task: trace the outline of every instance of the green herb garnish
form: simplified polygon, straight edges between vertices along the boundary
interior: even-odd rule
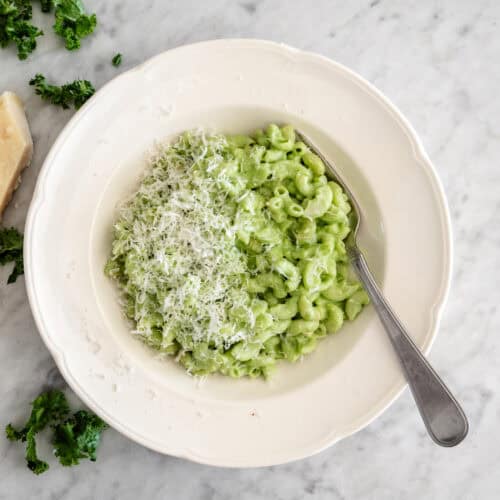
[[[122,61],[122,54],[118,53],[112,58],[112,62],[113,66],[117,67],[121,65]]]
[[[24,273],[23,256],[23,235],[14,228],[7,228],[0,230],[0,265],[4,265],[10,262],[15,262],[14,268],[8,279],[8,284],[15,282],[19,276]]]
[[[29,22],[32,17],[32,8],[29,0],[0,0],[0,47],[7,47],[12,41],[17,47],[18,58],[22,60],[27,58],[30,53],[34,51],[37,45],[36,38],[44,33],[40,29],[34,26]]]
[[[78,110],[95,92],[93,85],[87,80],[76,80],[70,83],[60,86],[48,84],[45,77],[38,73],[29,83],[35,87],[35,93],[41,96],[41,98],[61,107],[66,110],[72,105]]]
[[[88,15],[81,0],[54,0],[55,12],[55,17],[54,32],[64,38],[66,49],[71,50],[79,49],[81,44],[81,40],[92,33],[96,27],[97,23],[97,19],[95,14]]]
[[[54,446],[54,452],[63,466],[68,466],[77,465],[80,459],[87,458],[92,461],[96,461],[96,451],[100,441],[101,432],[108,427],[100,418],[93,414],[80,410],[63,422],[54,426],[54,437],[52,442]]]
[[[43,31],[30,23],[32,16],[32,5],[30,0],[0,0],[0,47],[7,47],[12,41],[17,47],[19,59],[26,59],[29,54],[34,51],[37,45],[36,38],[43,35]],[[97,19],[95,14],[87,14],[81,0],[39,0],[42,12],[48,13],[54,9],[55,21],[53,28],[55,33],[65,39],[65,47],[69,50],[75,50],[80,48],[82,39],[89,35],[96,29]]]
[[[69,412],[69,407],[63,392],[51,390],[41,394],[32,403],[32,410],[29,419],[21,430],[17,430],[9,423],[6,428],[6,435],[9,440],[26,442],[26,459],[28,468],[36,474],[44,473],[48,468],[48,464],[37,457],[35,435],[46,427],[50,423],[64,418]]]
[[[30,417],[22,429],[18,430],[9,423],[5,429],[7,438],[12,441],[26,442],[26,459],[28,468],[36,474],[41,474],[49,468],[48,464],[37,456],[35,436],[50,424],[53,430],[52,444],[54,445],[54,454],[58,457],[61,464],[65,466],[77,465],[80,459],[87,458],[92,461],[96,461],[96,451],[100,441],[101,432],[108,427],[100,418],[93,414],[84,410],[80,410],[69,416],[70,410],[65,395],[59,390],[50,390],[39,395],[32,403],[33,408]]]

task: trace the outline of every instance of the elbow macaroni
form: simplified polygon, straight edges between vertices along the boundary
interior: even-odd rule
[[[142,294],[139,307],[139,290],[131,286],[129,278],[138,265],[131,254],[125,252],[131,224],[126,220],[116,223],[113,254],[105,269],[107,273],[118,280],[126,294],[128,316],[135,321],[139,333],[144,332],[145,341],[156,349],[176,356],[189,372],[200,375],[217,372],[233,377],[267,377],[278,359],[294,361],[315,349],[318,340],[340,329],[345,320],[353,321],[369,301],[360,284],[350,279],[344,240],[351,230],[348,215],[351,208],[347,197],[338,183],[326,180],[324,163],[300,141],[296,141],[293,127],[270,124],[265,131],[258,130],[251,136],[204,136],[201,146],[217,139],[221,147],[202,161],[192,159],[196,174],[212,181],[226,201],[224,207],[232,221],[230,237],[247,270],[236,274],[233,285],[240,288],[222,314],[223,321],[218,325],[218,335],[227,342],[218,341],[217,335],[202,340],[193,340],[179,333],[180,326],[165,320],[164,305],[168,300],[168,290],[148,291]],[[192,317],[199,314],[200,287],[209,287],[211,283],[199,283],[194,275],[187,275],[186,280],[192,279],[193,297],[183,296],[182,307],[192,307]],[[186,132],[178,142],[185,148],[196,136]],[[205,320],[208,329],[212,320],[209,312]]]

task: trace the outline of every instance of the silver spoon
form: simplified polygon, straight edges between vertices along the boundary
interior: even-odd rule
[[[324,162],[328,176],[337,182],[344,189],[350,200],[352,207],[350,218],[353,229],[345,241],[348,257],[354,269],[362,283],[389,337],[400,362],[418,408],[428,432],[434,441],[441,446],[450,447],[457,445],[465,438],[468,432],[468,421],[461,407],[440,378],[411,339],[403,326],[393,311],[377,285],[363,255],[357,246],[356,237],[361,221],[361,215],[360,208],[352,193],[343,181],[333,166],[302,133],[296,132],[297,137],[305,143]]]

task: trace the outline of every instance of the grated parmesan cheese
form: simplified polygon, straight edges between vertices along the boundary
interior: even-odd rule
[[[144,337],[150,345],[162,350],[179,343],[182,350],[192,350],[195,344],[202,342],[227,348],[238,341],[247,339],[252,333],[253,315],[249,306],[250,298],[243,285],[247,269],[245,256],[235,245],[236,228],[234,224],[235,205],[220,188],[211,173],[224,161],[224,151],[228,143],[223,136],[207,136],[202,132],[185,134],[173,145],[162,148],[155,157],[138,190],[120,211],[120,218],[115,225],[115,237],[112,260],[107,264],[107,272],[118,279],[126,299],[128,315],[136,324],[135,333]],[[243,311],[243,320],[234,321],[230,316],[230,311]]]

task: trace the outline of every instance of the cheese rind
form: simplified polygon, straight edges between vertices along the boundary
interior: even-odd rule
[[[30,162],[33,152],[33,143],[22,102],[16,94],[7,91],[0,95],[0,217],[11,198],[14,191],[18,186],[21,172]]]

